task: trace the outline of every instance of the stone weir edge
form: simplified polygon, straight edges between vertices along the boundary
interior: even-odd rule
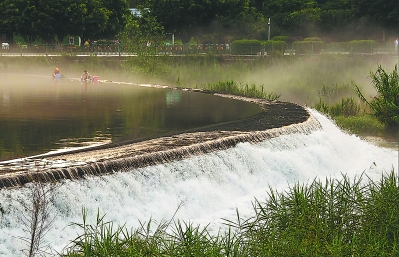
[[[170,149],[141,154],[137,155],[112,158],[102,158],[82,164],[67,167],[51,169],[10,173],[0,176],[0,189],[5,188],[14,188],[23,186],[28,183],[33,182],[46,182],[44,183],[58,182],[68,179],[70,180],[83,179],[87,176],[98,176],[129,171],[139,168],[182,160],[194,156],[210,153],[215,151],[224,150],[235,147],[239,143],[247,142],[252,143],[256,143],[283,135],[298,133],[305,134],[309,134],[314,131],[321,129],[321,125],[315,117],[304,107],[300,106],[308,112],[308,117],[306,121],[285,126],[265,130],[249,131],[228,131],[230,132],[219,131],[207,132],[207,134],[200,134],[205,132],[187,133],[191,135],[195,133],[198,139],[204,136],[209,136],[209,133],[218,134],[218,138],[203,142],[197,142],[192,144],[179,146]],[[228,95],[216,94],[222,97],[234,98],[240,100],[253,102],[262,106],[267,101],[265,100]],[[184,134],[179,136],[167,137],[170,139],[188,136]],[[268,100],[266,104],[274,104]]]

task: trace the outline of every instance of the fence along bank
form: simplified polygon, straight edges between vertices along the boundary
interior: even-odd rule
[[[131,47],[116,43],[84,45],[80,46],[76,45],[57,45],[45,44],[27,45],[11,44],[6,47],[2,47],[0,51],[0,55],[17,55],[21,56],[28,55],[49,55],[53,56],[62,55],[89,55],[100,56],[104,55],[115,56],[138,55],[142,54],[155,55],[190,55],[211,53],[217,55],[255,55],[259,56],[288,55],[309,55],[329,53],[344,54],[385,54],[392,55],[396,54],[394,46],[388,42],[382,43],[376,43],[371,40],[366,40],[357,44],[353,42],[330,43],[326,44],[314,41],[310,41],[305,44],[302,41],[289,44],[282,44],[277,42],[270,42],[266,44],[239,45],[231,44],[200,44],[148,45],[144,45],[140,47]]]

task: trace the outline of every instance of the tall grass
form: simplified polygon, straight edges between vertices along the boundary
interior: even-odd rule
[[[320,99],[320,102],[315,104],[315,108],[320,111],[333,117],[340,116],[348,117],[351,116],[358,116],[360,112],[361,108],[359,104],[357,103],[353,97],[349,97],[345,98],[342,98],[341,101],[335,104],[331,105],[329,105],[324,102]]]
[[[124,225],[114,229],[112,222],[105,222],[103,217],[98,216],[95,226],[87,224],[84,212],[82,224],[75,224],[83,230],[83,234],[74,239],[66,250],[65,256],[233,256],[399,256],[399,184],[398,175],[393,171],[383,175],[379,181],[375,182],[363,175],[352,180],[344,175],[342,179],[328,179],[324,181],[314,180],[308,184],[295,184],[282,192],[269,188],[268,197],[262,201],[255,199],[253,205],[254,215],[249,218],[242,218],[237,209],[237,220],[224,220],[228,228],[213,236],[206,227],[201,227],[185,221],[162,222],[154,227],[151,219],[132,232],[128,232]]]
[[[264,98],[270,100],[277,100],[281,97],[275,93],[271,92],[264,92],[264,85],[258,86],[255,84],[248,84],[240,83],[230,80],[230,81],[214,83],[209,83],[203,87],[204,89],[220,93],[239,95],[254,98]]]
[[[327,85],[325,83],[319,91],[319,101],[312,106],[315,109],[331,117],[339,127],[349,132],[363,136],[367,136],[368,135],[380,137],[391,140],[392,138],[396,136],[397,131],[393,131],[388,128],[388,126],[375,116],[370,114],[371,110],[369,106],[365,104],[362,98],[357,97],[357,91],[359,90],[359,86],[352,82],[348,83]]]
[[[361,92],[358,86],[356,86],[356,93],[362,101],[368,105],[372,111],[372,113],[377,119],[391,128],[396,129],[398,125],[399,119],[399,95],[398,78],[397,63],[391,73],[388,73],[379,65],[376,72],[371,72],[370,75],[372,83],[378,94],[369,101]]]

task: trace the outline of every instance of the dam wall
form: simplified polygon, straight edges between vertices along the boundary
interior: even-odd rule
[[[306,108],[293,103],[282,102],[233,96],[219,95],[223,97],[230,97],[259,104],[262,110],[259,115],[246,119],[226,124],[219,124],[196,131],[165,137],[157,138],[141,142],[129,143],[118,145],[108,145],[95,149],[83,149],[79,151],[24,159],[12,164],[7,172],[0,173],[0,188],[7,188],[20,187],[31,182],[53,183],[68,179],[70,180],[83,179],[87,176],[98,176],[122,172],[126,172],[143,167],[177,161],[194,156],[205,154],[234,147],[238,144],[246,142],[255,143],[284,135],[297,133],[308,134],[321,129],[321,125],[309,112]]]

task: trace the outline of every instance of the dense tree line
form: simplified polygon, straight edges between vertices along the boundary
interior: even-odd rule
[[[190,36],[201,35],[202,39],[219,42],[228,41],[232,38],[245,38],[267,39],[269,30],[268,22],[271,18],[271,35],[288,35],[292,37],[308,37],[312,36],[329,37],[333,40],[364,39],[382,39],[382,34],[396,36],[399,23],[398,1],[394,0],[270,0],[212,0],[145,0],[142,4],[150,9],[152,13],[163,26],[167,32],[178,32],[190,38]]]
[[[201,43],[212,42],[225,43],[237,38],[267,39],[269,31],[268,21],[271,21],[270,28],[272,36],[281,35],[288,35],[294,39],[313,36],[324,37],[331,40],[372,39],[383,39],[383,34],[389,37],[396,37],[399,20],[398,4],[396,0],[240,0],[56,0],[2,0],[0,4],[0,27],[7,27],[29,41],[39,38],[47,42],[59,41],[66,36],[73,35],[86,39],[114,38],[120,35],[134,37],[140,35],[150,36],[155,31],[174,34],[184,42],[188,42],[192,38]],[[139,8],[142,12],[141,17],[132,17],[128,8]],[[150,29],[153,25],[157,29]]]
[[[28,42],[41,39],[47,42],[53,42],[60,41],[68,35],[79,36],[83,39],[93,39],[113,37],[124,28],[126,16],[129,12],[127,5],[125,0],[22,0],[2,0],[0,3],[0,27],[5,27],[22,36]]]

